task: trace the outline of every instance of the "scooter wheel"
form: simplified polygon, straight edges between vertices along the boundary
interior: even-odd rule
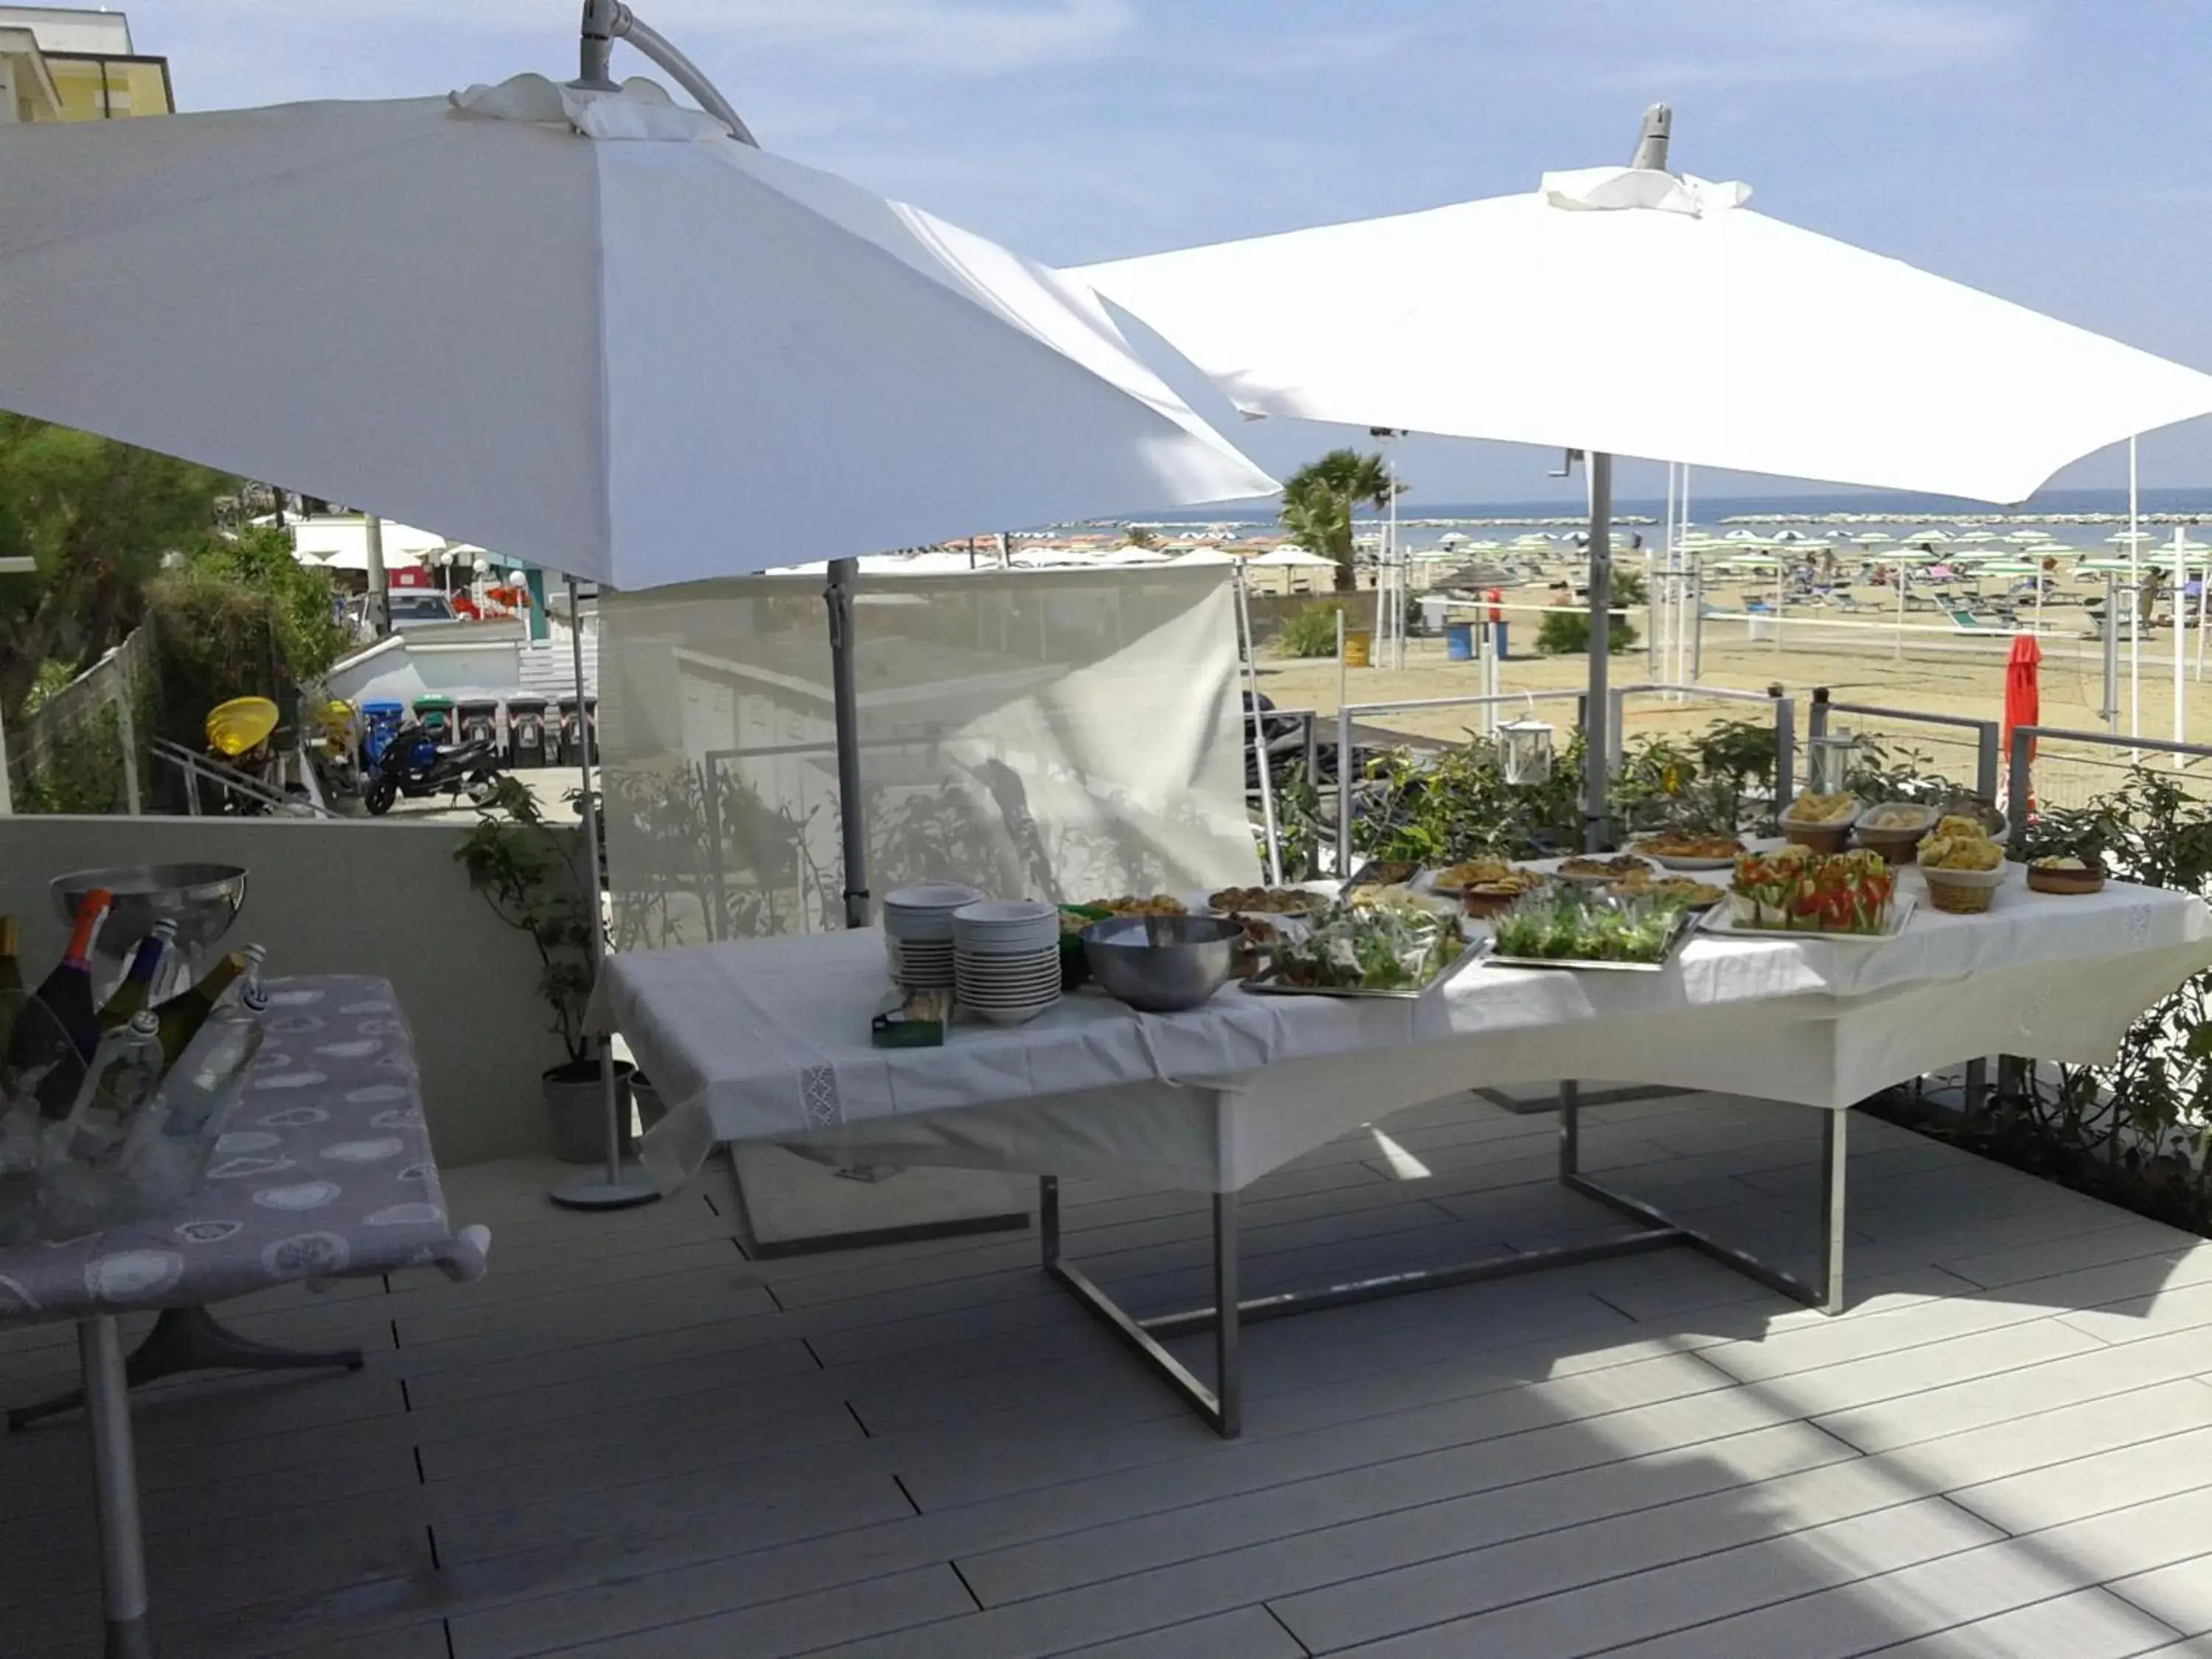
[[[381,816],[386,813],[395,803],[398,793],[397,785],[387,778],[377,778],[367,787],[362,797],[364,808],[371,816]]]

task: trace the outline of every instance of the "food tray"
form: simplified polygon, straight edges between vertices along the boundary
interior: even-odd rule
[[[1723,937],[1768,938],[1802,941],[1816,940],[1848,945],[1871,945],[1893,939],[1902,933],[1917,905],[1916,896],[1900,893],[1893,898],[1890,927],[1881,934],[1758,927],[1737,923],[1725,902],[1703,914],[1702,924],[1706,931]]]
[[[1658,961],[1648,963],[1516,957],[1501,954],[1495,950],[1495,939],[1485,938],[1475,949],[1486,966],[1542,969],[1560,969],[1657,973],[1670,966],[1686,939],[1695,931],[1700,913],[1685,909],[1680,915]]]
[[[1388,989],[1289,985],[1276,981],[1273,968],[1243,983],[1244,990],[1267,995],[1324,997],[1347,1000],[1381,999],[1413,1001],[1444,983],[1480,955],[1488,944],[1486,938],[1469,945],[1424,986],[1417,988]]]

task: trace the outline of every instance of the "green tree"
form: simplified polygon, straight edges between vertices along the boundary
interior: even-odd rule
[[[0,554],[27,555],[38,562],[35,574],[0,577],[0,714],[13,719],[46,660],[58,658],[84,670],[135,627],[143,610],[144,585],[160,570],[164,555],[200,547],[214,526],[217,501],[238,489],[239,481],[220,472],[87,433],[0,412]]]
[[[1160,538],[1155,530],[1146,526],[1134,525],[1125,527],[1125,545],[1142,550],[1153,550],[1160,544]]]
[[[1380,454],[1363,454],[1351,448],[1340,448],[1300,468],[1285,483],[1280,517],[1283,528],[1307,550],[1330,558],[1337,564],[1335,587],[1340,593],[1355,589],[1353,513],[1363,504],[1383,508],[1404,486],[1393,482]]]

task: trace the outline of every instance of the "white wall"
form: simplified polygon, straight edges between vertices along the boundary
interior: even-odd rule
[[[549,1012],[535,994],[539,963],[527,937],[500,923],[452,858],[463,831],[453,825],[300,820],[0,816],[0,910],[21,919],[27,977],[40,975],[67,940],[47,887],[52,877],[73,870],[135,863],[207,861],[240,865],[249,872],[247,901],[226,943],[267,945],[270,975],[340,972],[376,975],[392,981],[415,1033],[433,1144],[442,1164],[458,1165],[538,1151],[544,1141],[538,1073],[565,1056],[544,1027]]]

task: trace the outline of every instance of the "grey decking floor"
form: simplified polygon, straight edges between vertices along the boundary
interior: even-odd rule
[[[1248,1331],[1249,1434],[1218,1443],[1037,1273],[1031,1234],[755,1264],[734,1245],[726,1176],[650,1210],[592,1218],[547,1206],[544,1168],[509,1164],[454,1172],[454,1210],[494,1226],[493,1275],[475,1287],[424,1279],[264,1298],[234,1322],[276,1340],[360,1342],[374,1352],[359,1376],[189,1380],[143,1395],[137,1418],[157,1625],[167,1658],[283,1652],[354,1659],[494,1659],[544,1652],[738,1659],[822,1651],[853,1659],[1285,1659],[1317,1653],[1481,1659],[1589,1654],[2062,1659],[2212,1653],[2212,1246],[1864,1120],[1853,1155],[1854,1311],[1824,1322],[1684,1251],[1629,1259],[1272,1324]],[[1459,1099],[1323,1150],[1256,1188],[1244,1204],[1250,1289],[1327,1269],[1443,1259],[1612,1229],[1608,1214],[1550,1184],[1552,1121]],[[1795,1109],[1694,1097],[1599,1109],[1587,1156],[1620,1184],[1778,1249],[1811,1238],[1816,1123]],[[82,1425],[75,1419],[0,1443],[0,1656],[96,1653],[95,1560]],[[1201,1199],[1070,1189],[1070,1250],[1125,1297],[1150,1307],[1195,1298],[1202,1275]],[[0,1395],[19,1402],[68,1380],[74,1350],[65,1327],[0,1338]]]

